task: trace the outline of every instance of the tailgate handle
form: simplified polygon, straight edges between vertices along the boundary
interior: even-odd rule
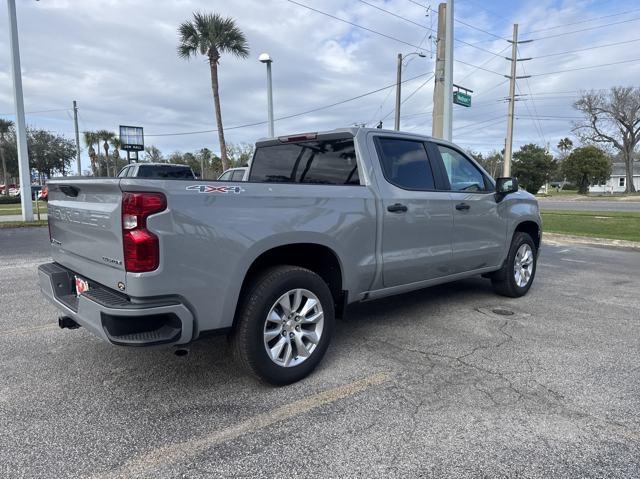
[[[68,185],[61,185],[60,187],[59,185],[59,190],[63,192],[66,196],[75,198],[76,197],[77,197],[79,193],[79,189],[76,187]]]

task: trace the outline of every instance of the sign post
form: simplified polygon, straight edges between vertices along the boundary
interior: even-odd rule
[[[127,152],[127,158],[129,165],[132,161],[137,162],[138,160],[138,151],[144,151],[144,140],[143,127],[120,125],[119,130],[121,148]]]

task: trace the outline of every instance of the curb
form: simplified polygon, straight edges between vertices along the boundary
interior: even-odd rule
[[[608,247],[637,250],[640,251],[640,242],[635,241],[608,239],[602,238],[581,236],[552,233],[543,232],[543,240],[552,243],[575,244],[582,245]]]

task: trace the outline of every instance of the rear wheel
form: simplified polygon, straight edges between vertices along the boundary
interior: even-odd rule
[[[495,292],[501,295],[509,297],[520,297],[526,294],[532,285],[535,276],[537,257],[537,249],[533,240],[529,234],[519,231],[514,234],[508,256],[502,269],[494,274],[491,280]]]
[[[329,344],[334,324],[334,309],[333,298],[327,285],[320,276],[310,270],[293,266],[278,266],[268,270],[255,279],[241,299],[238,312],[237,325],[232,338],[234,354],[240,364],[266,382],[278,385],[287,384],[300,380],[312,372],[321,360]]]

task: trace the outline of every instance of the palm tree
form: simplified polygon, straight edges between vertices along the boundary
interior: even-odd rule
[[[90,159],[93,176],[98,176],[99,174],[97,156],[96,151],[93,146],[94,144],[98,143],[99,139],[97,136],[96,132],[90,131],[84,131],[83,134],[85,144],[88,149],[88,155]]]
[[[103,146],[105,153],[106,176],[110,176],[109,161],[109,153],[108,155],[109,147],[109,143],[114,139],[116,135],[112,132],[107,130],[100,130],[96,132],[97,138],[98,136],[98,141],[103,141]],[[115,176],[116,171],[114,171],[112,176]],[[115,170],[115,164],[113,169]]]
[[[114,164],[114,176],[116,176],[120,169],[120,152],[121,142],[118,136],[114,135],[114,136],[110,141],[113,151],[112,156]]]
[[[216,13],[211,14],[196,12],[193,16],[193,21],[187,21],[181,24],[178,29],[179,37],[179,44],[177,50],[178,56],[184,59],[189,59],[200,54],[207,57],[209,62],[212,88],[222,164],[225,171],[228,167],[228,161],[222,121],[219,93],[218,68],[220,59],[222,54],[229,53],[240,58],[246,58],[249,54],[249,48],[248,43],[243,33],[236,25],[232,18],[226,18]]]
[[[557,146],[559,150],[563,153],[567,153],[569,151],[573,148],[573,143],[571,139],[567,137],[565,137],[559,141]]]
[[[6,139],[5,136],[10,130],[13,126],[13,122],[9,120],[0,119],[0,156],[2,164],[3,177],[4,187],[4,195],[7,196],[9,195],[9,181],[7,169],[6,164],[5,152],[4,151]]]

